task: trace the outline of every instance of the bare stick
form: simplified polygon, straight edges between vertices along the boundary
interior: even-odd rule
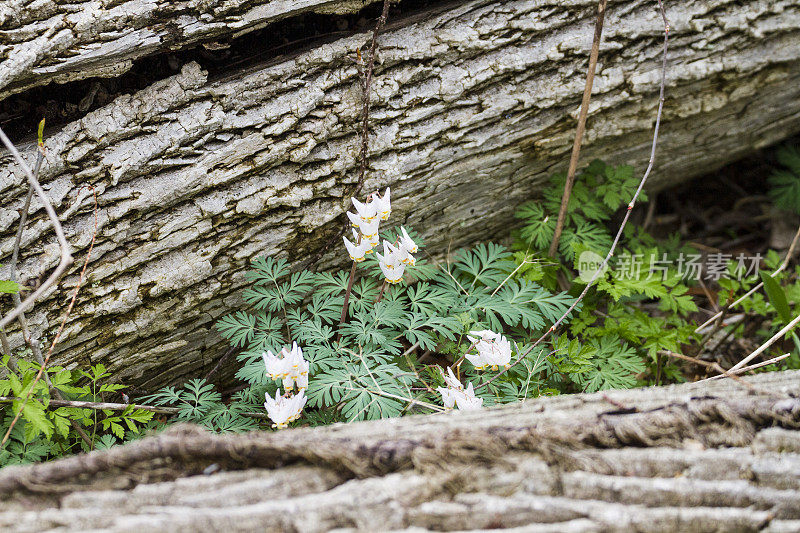
[[[562,322],[567,318],[583,299],[599,276],[603,273],[613,254],[631,214],[633,208],[654,166],[658,137],[665,98],[665,90],[670,26],[661,0],[657,0],[664,25],[664,41],[659,100],[653,138],[649,163],[640,183],[631,201],[628,205],[627,210],[618,231],[606,256],[578,297],[554,324],[512,363],[509,367],[501,371],[489,380],[480,385],[477,389],[485,387],[519,363],[539,344],[549,337]]]
[[[61,255],[59,264],[46,281],[8,314],[0,320],[0,328],[4,328],[22,312],[30,308],[39,296],[48,290],[63,274],[73,261],[70,245],[67,241],[58,217],[42,187],[14,145],[0,127],[0,140],[13,156],[24,172],[32,188],[36,193],[42,203],[47,214],[52,223],[59,244]]]
[[[345,295],[344,299],[342,312],[339,324],[337,330],[346,322],[349,305],[349,301],[353,286],[357,267],[357,262],[353,261],[349,277],[348,284]],[[337,335],[337,340],[341,339],[341,331]],[[360,244],[360,237],[359,242]]]
[[[741,368],[756,357],[762,353],[773,344],[800,323],[800,315],[798,315],[782,329],[767,341],[730,369],[732,370],[736,370]]]
[[[729,370],[727,373],[737,375],[759,368],[777,363],[787,358],[792,354],[787,353],[780,356],[738,369],[734,371]],[[718,375],[696,381],[696,383],[721,379],[728,377],[725,375]]]
[[[357,184],[350,196],[355,198],[361,191],[365,181],[367,166],[369,138],[370,93],[376,56],[378,36],[384,27],[388,18],[391,0],[384,0],[382,12],[372,34],[366,68],[361,68],[362,53],[358,50],[358,60],[356,64],[359,75],[359,85],[362,91],[362,120],[359,177]],[[344,224],[334,237],[329,240],[312,258],[308,264],[313,264],[320,260],[329,248],[344,235],[349,223],[345,217]]]
[[[17,412],[1,442],[0,446],[4,447],[17,421],[18,421],[38,382],[42,377],[52,355],[53,351],[59,340],[77,298],[78,293],[82,285],[97,235],[98,220],[97,213],[97,198],[95,191],[94,198],[95,203],[94,214],[94,229],[91,240],[83,266],[80,272],[78,281],[73,292],[72,297],[58,329],[51,343],[46,356],[41,364],[38,372],[28,391],[28,392],[18,412]],[[36,180],[33,180],[40,191],[41,187]],[[7,139],[0,129],[4,143]],[[70,254],[68,262],[72,263],[72,258]],[[14,145],[9,142],[12,149]],[[24,160],[20,163],[24,164]],[[93,191],[93,187],[89,186]],[[58,227],[60,231],[60,223]],[[61,234],[63,238],[63,232]]]
[[[387,281],[385,278],[381,287],[380,291],[375,303],[377,304],[381,301],[387,286]]]
[[[582,142],[584,135],[593,84],[601,39],[607,0],[599,0],[594,36],[590,56],[582,102],[578,120],[578,124],[573,146],[563,195],[553,238],[549,251],[549,256],[556,257],[558,246],[565,222],[569,200],[573,186]]]
[[[351,196],[357,196],[363,187],[366,175],[369,140],[369,117],[371,100],[370,93],[374,70],[377,47],[377,40],[379,35],[386,23],[389,14],[390,0],[384,0],[382,12],[372,36],[363,82],[363,100],[361,141],[360,164],[359,179],[357,185]]]
[[[16,361],[14,356],[11,351],[10,342],[9,344],[8,338],[4,330],[0,328],[0,348],[2,349],[2,353],[0,356],[7,354],[9,357],[9,366],[12,370],[16,370]]]
[[[51,399],[48,406],[59,407],[68,407],[83,408],[97,410],[123,411],[131,407],[160,414],[174,415],[180,412],[182,408],[174,407],[153,406],[136,404],[103,402],[78,401],[55,399]],[[268,415],[263,413],[240,413],[244,416],[251,418],[268,419]],[[9,403],[22,400],[22,398],[14,397],[0,396],[0,403]]]
[[[12,282],[17,282],[17,273],[16,269],[20,250],[22,237],[34,189],[30,187],[25,202],[20,215],[20,219],[14,244],[10,266],[10,278]],[[24,340],[30,349],[36,360],[41,366],[43,359],[38,341],[33,339],[30,330],[24,311],[21,311],[18,317]],[[44,149],[41,140],[38,147],[36,163],[34,170],[34,178],[38,181],[41,166],[44,156]],[[18,293],[13,293],[11,297],[16,308],[22,305],[21,299]],[[45,375],[48,386],[52,386],[49,379],[49,376]]]
[[[738,383],[755,392],[766,395],[783,397],[783,395],[757,387],[745,381],[737,375],[739,372],[728,371],[723,368],[716,362],[709,362],[705,361],[678,353],[662,349],[659,353],[670,357],[682,359],[707,368],[711,369],[720,373],[719,378],[723,378],[727,377],[732,379]]]

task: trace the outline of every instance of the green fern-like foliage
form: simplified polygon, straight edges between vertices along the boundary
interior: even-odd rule
[[[785,168],[774,171],[768,180],[770,187],[769,194],[776,206],[781,209],[796,213],[800,213],[800,150],[794,146],[787,145],[781,148],[777,151],[777,156],[778,162]]]
[[[684,317],[698,308],[689,294],[687,283],[677,268],[681,254],[690,254],[694,251],[680,246],[678,236],[660,242],[630,225],[626,230],[607,271],[598,278],[594,287],[588,294],[583,307],[570,324],[569,332],[579,344],[594,354],[589,360],[587,353],[569,352],[569,359],[578,364],[568,369],[573,381],[583,389],[589,391],[612,387],[629,387],[639,383],[635,376],[644,374],[647,366],[657,364],[659,350],[681,351],[682,345],[693,342],[695,335]],[[608,223],[615,213],[625,208],[635,194],[639,182],[630,166],[612,167],[596,159],[577,177],[568,206],[566,223],[559,245],[558,258],[548,258],[546,254],[552,240],[566,176],[556,175],[543,193],[543,201],[528,202],[515,213],[524,223],[516,236],[514,257],[524,278],[541,281],[545,287],[555,288],[559,276],[572,280],[579,272],[579,256],[587,250],[604,257],[610,248],[615,227]],[[658,316],[643,312],[640,305],[646,302],[657,302],[659,311]],[[576,278],[572,285],[579,291],[586,284]],[[642,193],[638,200],[647,201],[646,195]]]
[[[353,285],[346,322],[339,324],[348,282],[347,271],[331,273],[291,272],[284,260],[267,257],[256,258],[249,278],[252,284],[244,293],[250,310],[231,313],[217,322],[218,331],[236,347],[243,348],[238,357],[242,365],[235,376],[250,385],[249,392],[258,389],[261,403],[265,392],[274,393],[275,385],[266,375],[262,354],[268,350],[274,353],[296,340],[310,364],[307,412],[304,422],[314,424],[398,416],[421,405],[441,405],[441,399],[432,390],[443,383],[436,363],[419,363],[418,356],[424,352],[456,362],[470,346],[464,334],[472,329],[489,329],[506,332],[522,341],[539,335],[572,304],[573,298],[562,292],[551,292],[534,282],[514,275],[517,265],[510,250],[490,242],[456,253],[446,265],[434,266],[420,260],[411,271],[417,283],[386,286],[381,294],[382,276],[374,258],[366,261]],[[488,404],[511,401],[542,393],[542,384],[526,373],[524,364],[480,391]],[[156,400],[167,405],[185,405],[185,418],[205,423],[208,414],[193,412],[219,400],[207,395],[164,389]],[[477,386],[492,377],[463,369]]]
[[[24,359],[18,361],[15,369],[9,366],[10,357],[6,354],[0,361],[0,368],[6,373],[0,380],[0,396],[10,396],[16,399],[10,403],[0,404],[0,432],[5,435],[18,411],[22,415],[11,431],[7,444],[0,452],[0,466],[29,463],[60,457],[71,453],[112,446],[118,443],[138,438],[149,425],[154,413],[136,408],[133,404],[121,411],[87,409],[74,407],[54,407],[50,404],[51,391],[45,379],[35,380],[40,366]],[[48,367],[45,371],[52,387],[68,400],[103,402],[126,386],[108,382],[111,375],[101,363],[86,371],[70,370],[57,366]],[[22,401],[30,392],[30,400],[26,403]],[[82,436],[75,427],[82,429]]]

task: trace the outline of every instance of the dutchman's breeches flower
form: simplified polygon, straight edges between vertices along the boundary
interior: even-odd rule
[[[384,254],[376,253],[376,257],[378,258],[380,267],[388,283],[398,283],[402,281],[405,268],[405,264],[400,260],[400,251],[384,239]]]
[[[389,218],[391,213],[390,192],[390,188],[387,187],[382,197],[375,194],[374,202],[376,207],[377,215],[380,219],[385,221]]]
[[[274,422],[273,427],[280,429],[287,427],[289,423],[299,418],[305,405],[307,400],[304,390],[292,396],[280,396],[279,391],[276,391],[274,400],[266,393],[264,406],[270,419]]]
[[[451,368],[448,367],[448,374],[444,377],[447,387],[438,387],[437,390],[442,396],[443,403],[446,409],[452,409],[455,405],[460,410],[472,410],[479,409],[483,403],[483,399],[476,397],[472,383],[471,382],[465,390],[462,384],[453,373]]]
[[[262,354],[265,364],[267,374],[274,380],[281,379],[287,392],[292,389],[295,385],[301,390],[307,388],[308,382],[309,363],[304,359],[301,348],[294,341],[291,351],[287,350],[285,346],[280,353],[281,357],[275,356],[270,350]]]
[[[370,241],[359,235],[353,229],[353,234],[355,239],[356,245],[343,236],[344,244],[352,261],[360,262],[364,260],[366,255],[367,254],[372,252],[372,246]]]
[[[469,332],[475,336],[467,335],[468,339],[474,344],[477,354],[467,353],[466,359],[480,371],[490,365],[493,370],[497,370],[500,365],[509,369],[511,358],[511,346],[509,341],[504,336],[499,333],[495,333],[489,330]]]
[[[402,236],[400,240],[400,245],[410,254],[416,253],[418,250],[418,248],[414,241],[410,238],[407,232],[404,227],[401,227]]]

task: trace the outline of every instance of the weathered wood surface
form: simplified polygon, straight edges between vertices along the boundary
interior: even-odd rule
[[[293,261],[303,260],[339,227],[331,221],[348,206],[347,185],[356,182],[359,100],[353,52],[369,40],[367,32],[213,80],[195,62],[184,66],[181,73],[98,109],[50,136],[42,177],[77,252],[76,270],[87,250],[93,222],[88,184],[96,188],[100,204],[98,243],[89,268],[90,277],[69,320],[55,359],[62,364],[104,363],[120,378],[149,388],[209,371],[225,348],[211,327],[217,318],[240,305],[239,295],[248,261],[259,254],[281,254]],[[391,221],[420,229],[434,255],[478,239],[506,236],[515,206],[536,194],[537,184],[551,172],[565,170],[582,89],[596,3],[590,0],[472,0],[395,23],[381,38],[375,84],[370,165],[365,191],[392,184],[395,213]],[[672,39],[665,119],[653,185],[658,187],[693,176],[800,130],[800,6],[789,0],[738,2],[692,0],[667,3]],[[607,18],[583,160],[596,156],[645,168],[656,107],[663,29],[654,2],[631,0],[612,3]],[[0,260],[6,264],[26,189],[23,176],[6,156],[0,158]],[[36,279],[56,264],[56,247],[36,201],[24,237],[23,278]],[[35,308],[32,321],[52,333],[77,277],[73,274]]]
[[[731,380],[708,383],[537,399],[499,408],[268,433],[218,437],[187,425],[127,446],[37,466],[9,467],[0,472],[0,528],[11,531],[325,531],[337,528],[362,531],[425,531],[499,529],[532,532],[683,531],[687,532],[798,531],[800,518],[800,371],[746,377],[757,393]]]
[[[352,13],[377,0],[205,0],[201,2],[178,0],[127,0],[117,1],[79,0],[67,3],[50,0],[5,0],[0,6],[0,100],[11,94],[53,82],[62,83],[94,77],[117,77],[131,68],[134,60],[157,53],[184,48],[221,37],[229,38],[243,35],[285,18],[308,13]]]

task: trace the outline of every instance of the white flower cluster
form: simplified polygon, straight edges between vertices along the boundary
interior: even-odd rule
[[[417,252],[418,248],[414,242],[409,236],[405,229],[401,227],[402,235],[398,242],[394,245],[385,240],[383,244],[384,250],[384,254],[376,253],[382,271],[388,283],[398,283],[402,280],[406,266],[415,266],[415,258],[412,254]]]
[[[491,365],[492,370],[497,370],[499,366],[510,368],[511,352],[511,346],[509,341],[502,334],[493,332],[489,330],[483,330],[481,331],[470,331],[470,334],[475,336],[467,335],[468,339],[474,344],[477,353],[467,353],[466,357],[469,362],[475,366],[477,370],[482,370]]]
[[[285,428],[291,422],[298,419],[307,400],[305,393],[308,383],[309,363],[304,359],[301,348],[294,342],[290,351],[285,346],[277,356],[270,351],[262,354],[267,374],[274,380],[281,380],[286,393],[281,397],[277,390],[274,399],[265,394],[266,401],[264,405],[270,418],[274,423],[274,427]],[[289,393],[296,385],[299,393],[289,396]]]
[[[262,354],[265,364],[267,374],[274,380],[283,379],[283,385],[287,392],[293,389],[295,384],[300,391],[308,387],[308,379],[309,363],[304,359],[301,348],[294,341],[291,351],[287,350],[285,346],[277,356],[270,351]]]
[[[351,259],[356,262],[361,262],[380,243],[379,230],[380,221],[388,220],[391,213],[390,190],[388,187],[382,196],[374,193],[363,203],[354,198],[352,200],[356,213],[346,212],[353,227],[353,242],[343,236],[345,246]],[[383,254],[376,253],[380,267],[388,283],[398,283],[402,281],[406,266],[415,266],[415,259],[412,254],[417,252],[418,248],[405,229],[401,228],[402,235],[394,244],[384,239],[383,246]]]
[[[277,427],[279,429],[286,428],[291,421],[297,420],[300,416],[307,399],[303,391],[298,394],[290,396],[281,396],[279,390],[277,390],[274,399],[269,396],[269,394],[265,394],[265,401],[264,405],[270,418],[274,423],[273,427]]]
[[[460,410],[475,410],[480,408],[483,403],[483,399],[476,397],[472,383],[471,382],[465,390],[462,384],[453,373],[452,369],[448,367],[448,374],[444,378],[447,387],[438,387],[437,390],[441,395],[445,408],[452,409],[455,405]]]
[[[382,197],[376,193],[363,203],[352,197],[352,201],[357,213],[346,212],[353,227],[354,243],[343,236],[345,246],[352,261],[360,262],[364,260],[366,254],[371,253],[373,248],[379,244],[380,239],[378,233],[381,220],[388,220],[391,213],[390,190],[388,187]]]

